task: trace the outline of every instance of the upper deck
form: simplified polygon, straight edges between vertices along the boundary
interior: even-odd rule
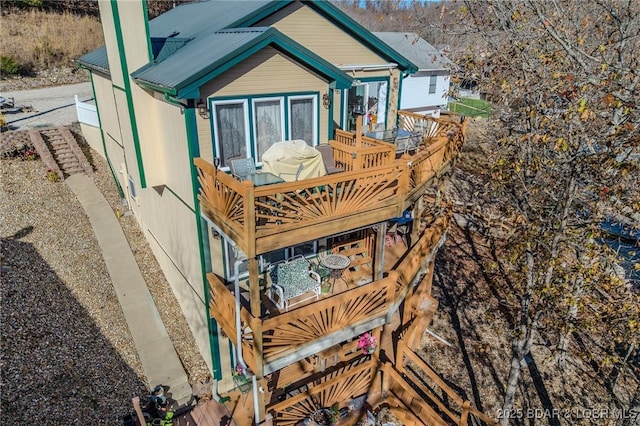
[[[420,122],[426,130],[422,143],[413,154],[405,154],[397,158],[393,144],[336,129],[335,140],[329,141],[336,160],[345,165],[345,172],[315,178],[257,187],[250,181],[239,181],[200,158],[194,159],[201,187],[199,197],[202,213],[249,258],[307,241],[367,226],[397,217],[431,185],[437,177],[447,170],[464,140],[466,122],[458,116],[448,116],[438,119],[400,111],[400,125],[410,130]]]

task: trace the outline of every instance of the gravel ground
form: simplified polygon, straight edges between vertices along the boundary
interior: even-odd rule
[[[2,347],[0,354],[1,386],[0,407],[5,421],[19,425],[33,424],[33,419],[50,424],[96,424],[111,423],[130,411],[131,397],[146,393],[142,368],[91,226],[78,201],[65,183],[48,182],[43,161],[24,161],[13,158],[0,159],[0,261],[1,279],[0,332]],[[209,380],[209,374],[175,298],[133,217],[122,217],[122,225],[165,325],[192,383]],[[85,150],[96,171],[95,183],[115,210],[119,200],[104,160],[85,146]],[[7,140],[7,134],[2,134],[0,141]]]

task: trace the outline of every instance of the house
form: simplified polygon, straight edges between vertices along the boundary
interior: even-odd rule
[[[359,413],[365,405],[392,401],[408,420],[438,418],[432,402],[420,401],[406,406],[402,396],[416,393],[400,374],[438,303],[430,296],[435,253],[444,240],[449,217],[436,192],[463,141],[466,123],[455,115],[436,119],[398,110],[404,78],[418,70],[412,62],[351,19],[328,1],[206,1],[183,4],[149,22],[144,1],[104,1],[99,4],[106,46],[79,58],[79,64],[91,73],[99,125],[81,124],[88,142],[106,158],[127,203],[142,228],[174,292],[216,382],[215,394],[230,392],[248,378],[254,391],[242,395],[256,424],[271,416],[275,424],[292,425],[334,407]],[[365,125],[390,132],[403,114],[411,124],[427,121],[432,132],[413,147],[399,152],[395,144],[361,135]],[[291,154],[288,143],[306,155],[304,161],[323,161],[319,172],[282,177],[273,168],[273,146]],[[467,405],[459,407],[459,418],[475,412]],[[386,352],[395,362],[381,362],[379,353]],[[390,327],[402,311],[401,325]],[[240,173],[240,166],[260,173]]]
[[[377,37],[407,58],[417,66],[418,70],[403,80],[400,101],[400,109],[423,114],[433,114],[446,109],[447,105],[451,79],[451,71],[456,65],[425,40],[414,33],[386,32],[374,32]]]

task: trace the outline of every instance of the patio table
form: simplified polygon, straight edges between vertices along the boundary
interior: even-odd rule
[[[333,280],[332,289],[335,284],[336,279],[341,277],[344,270],[350,265],[351,261],[349,257],[339,254],[329,254],[321,260],[323,265],[331,270],[330,276]]]
[[[413,132],[403,129],[394,129],[392,130],[388,130],[365,133],[365,136],[391,143],[396,144],[396,153],[405,153],[409,151],[417,149],[421,136],[421,134],[417,132]]]

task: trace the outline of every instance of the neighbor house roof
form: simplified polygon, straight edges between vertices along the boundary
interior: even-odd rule
[[[330,80],[335,80],[337,88],[349,87],[351,80],[345,73],[274,28],[262,28],[252,27],[268,16],[291,4],[292,0],[208,1],[186,3],[172,9],[149,22],[153,61],[131,74],[138,83],[149,88],[181,97],[195,95],[194,84],[203,83],[205,78],[211,78],[235,64],[268,45],[272,45],[287,55],[312,68]],[[328,1],[302,1],[307,5],[350,34],[368,48],[394,63],[402,70],[413,74],[418,68],[410,60],[383,42]],[[81,57],[78,61],[81,66],[108,73],[107,51],[104,47]]]
[[[412,62],[417,65],[419,71],[434,71],[449,70],[456,65],[425,40],[421,38],[415,33],[391,32],[374,32],[373,34],[381,40],[405,56]]]

